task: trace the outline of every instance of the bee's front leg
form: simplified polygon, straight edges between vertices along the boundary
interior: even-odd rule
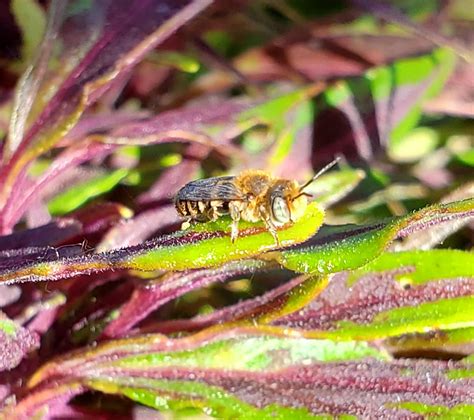
[[[266,221],[265,222],[266,226],[269,232],[272,236],[274,239],[277,246],[280,246],[280,242],[278,237],[277,234],[276,228],[270,220]]]
[[[232,243],[234,243],[238,237],[239,231],[238,226],[241,216],[241,211],[240,207],[237,203],[231,202],[229,204],[229,212],[232,220],[231,229],[231,239]]]
[[[267,226],[269,231],[273,237],[277,246],[280,246],[280,242],[278,237],[277,234],[276,228],[274,226],[272,227]]]
[[[270,216],[267,211],[267,210],[264,206],[260,206],[259,211],[260,211],[260,215],[265,224],[265,225],[267,229],[274,239],[277,246],[280,246],[280,242],[278,237],[276,228],[272,221]]]

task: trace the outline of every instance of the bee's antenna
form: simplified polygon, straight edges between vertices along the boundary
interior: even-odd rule
[[[318,178],[330,169],[335,165],[341,160],[341,156],[338,156],[331,162],[321,169],[308,181],[303,185],[300,187],[299,191],[301,192],[315,180]]]

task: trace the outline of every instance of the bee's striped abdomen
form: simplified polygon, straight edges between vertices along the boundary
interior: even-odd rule
[[[214,220],[219,216],[223,214],[227,213],[228,209],[226,203],[221,200],[199,201],[187,200],[176,200],[175,204],[178,214],[183,217],[188,217],[195,220],[199,221],[203,221]]]
[[[205,202],[201,202],[188,200],[177,200],[175,204],[178,212],[181,216],[189,216],[194,217],[202,213],[204,213],[208,206]]]
[[[175,206],[177,211],[180,216],[184,216],[183,217],[188,215],[188,211],[186,205],[186,201],[178,200],[175,201]]]
[[[233,181],[233,176],[212,178],[193,181],[187,184],[178,191],[175,200],[175,204],[177,211],[180,216],[199,221],[203,221],[216,220],[219,216],[228,212],[228,205],[230,200],[241,199],[239,191],[237,190]]]

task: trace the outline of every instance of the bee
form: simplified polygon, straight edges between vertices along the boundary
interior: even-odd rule
[[[189,228],[192,221],[201,222],[214,221],[223,215],[229,214],[232,220],[231,229],[231,241],[235,242],[239,233],[238,227],[240,219],[254,223],[262,220],[278,245],[277,228],[298,220],[305,212],[310,195],[304,191],[313,181],[328,170],[338,162],[339,157],[321,169],[314,177],[302,185],[293,180],[276,178],[264,171],[258,170],[247,170],[235,176],[225,176],[196,180],[188,183],[179,190],[175,198],[175,206],[179,215],[186,219],[181,226],[183,230]]]

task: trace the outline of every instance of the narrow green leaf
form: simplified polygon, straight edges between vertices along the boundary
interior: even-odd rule
[[[326,208],[347,195],[356,188],[359,183],[365,178],[365,174],[362,170],[345,167],[340,170],[331,172],[322,176],[312,183],[306,190],[306,191],[314,196],[316,201],[324,208]]]
[[[294,223],[283,227],[276,232],[281,245],[277,244],[262,222],[258,223],[241,222],[239,236],[234,244],[230,240],[231,221],[229,217],[223,217],[215,222],[196,224],[186,231],[182,231],[133,247],[86,256],[80,256],[30,264],[1,273],[0,282],[9,283],[29,281],[52,280],[111,269],[129,269],[143,271],[170,270],[179,271],[218,266],[226,262],[240,260],[260,255],[265,251],[273,250],[282,246],[290,246],[304,241],[315,234],[323,222],[324,212],[317,203],[310,203],[304,215]]]
[[[436,50],[431,54],[426,56],[410,59],[398,60],[393,66],[395,85],[413,85],[425,81],[428,83],[428,87],[423,94],[398,125],[392,130],[390,139],[392,143],[396,143],[402,139],[417,123],[421,115],[421,106],[424,100],[433,96],[440,90],[451,73],[454,67],[456,59],[454,52],[447,49],[440,48]]]
[[[466,344],[469,345],[474,341],[474,327],[466,327],[468,328],[463,328],[407,335],[403,335],[398,337],[393,337],[387,340],[387,345],[391,348],[397,351],[407,351],[434,350],[441,349],[445,351],[449,350],[451,345],[453,347],[453,351],[457,351],[458,346]]]
[[[371,322],[364,324],[358,324],[348,321],[340,321],[336,329],[322,335],[330,338],[340,338],[367,340],[372,340],[384,337],[395,336],[404,334],[440,330],[445,330],[468,327],[474,327],[474,296],[467,296],[424,303],[416,306],[410,306],[397,308],[378,313]]]
[[[121,394],[144,405],[163,411],[172,410],[174,415],[187,415],[192,407],[200,410],[196,414],[206,413],[211,416],[224,419],[229,419],[233,418],[253,420],[292,420],[296,418],[304,420],[331,419],[331,416],[310,414],[306,408],[291,408],[273,404],[269,405],[263,408],[257,408],[240,400],[221,388],[197,382],[181,381],[167,381],[147,379],[140,379],[132,381],[119,380],[112,384],[105,378],[97,380],[90,380],[87,384],[90,388],[107,393]]]
[[[394,253],[387,253],[383,254],[363,267],[351,273],[347,282],[352,285],[358,278],[368,273],[385,271],[398,269],[403,272],[395,275],[396,280],[403,285],[417,285],[426,283],[435,280],[462,277],[469,277],[474,278],[474,254],[466,251],[443,249],[435,249],[437,250],[400,252]],[[406,266],[410,271],[403,270]]]
[[[440,221],[458,213],[471,215],[474,209],[474,198],[442,205],[435,205],[418,211],[406,216],[395,218],[386,223],[365,232],[336,241],[332,241],[322,245],[312,245],[281,251],[272,255],[286,268],[303,273],[327,274],[361,267],[381,254],[392,241],[396,238],[400,231],[411,226],[428,226],[436,222],[436,218]]]
[[[218,341],[211,343],[189,351],[162,352],[153,354],[142,354],[138,356],[125,357],[115,362],[110,362],[112,366],[123,368],[143,369],[165,367],[171,365],[189,368],[201,368],[224,369],[229,366],[239,370],[268,372],[282,367],[276,358],[285,355],[284,364],[312,363],[317,361],[326,362],[349,360],[355,360],[366,357],[387,358],[379,351],[365,343],[352,341],[342,342],[336,342],[329,340],[317,340],[263,336],[259,337],[250,337],[240,336],[239,339]]]
[[[440,420],[457,419],[470,419],[474,417],[474,405],[470,404],[456,405],[452,407],[449,407],[437,405],[428,405],[416,402],[404,402],[396,405],[398,407],[421,415],[425,418],[435,418]]]
[[[46,24],[46,17],[44,9],[41,6],[36,0],[13,0],[11,3],[11,10],[16,22],[22,33],[22,62],[26,64],[31,61],[32,58],[38,49],[38,46],[45,32]]]
[[[162,51],[150,54],[149,60],[159,65],[172,67],[187,73],[195,73],[199,71],[200,67],[200,63],[193,58],[187,55],[178,52],[172,51]]]
[[[129,170],[125,169],[119,169],[109,173],[96,177],[83,183],[77,185],[56,196],[48,202],[48,209],[51,214],[57,216],[66,214],[80,207],[91,199],[97,197],[110,191],[124,179],[129,174]]]

